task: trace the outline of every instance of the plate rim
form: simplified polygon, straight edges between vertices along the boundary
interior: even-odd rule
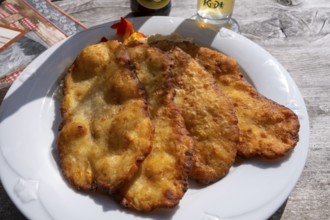
[[[98,28],[102,28],[118,21],[112,21],[114,22],[109,22],[95,26],[87,30],[82,31],[77,34],[70,37],[47,50],[38,57],[27,67],[13,84],[8,91],[4,99],[0,109],[0,120],[2,116],[2,112],[6,107],[7,100],[7,96],[10,96],[20,85],[25,83],[25,82],[30,76],[34,74],[35,67],[39,67],[56,51],[66,42],[70,39],[75,37],[75,36],[87,31],[92,31]],[[277,64],[281,66],[286,73],[289,78],[298,91],[303,103],[303,109],[305,118],[304,119],[304,127],[307,123],[307,129],[305,126],[304,128],[307,132],[306,142],[305,144],[309,145],[309,120],[305,104],[301,94],[297,86],[293,80],[290,75],[278,61],[270,54],[263,48],[258,45],[252,41],[242,36],[232,32],[228,30],[223,30],[225,34],[232,36],[237,36],[242,39],[250,43],[251,45],[256,46],[263,50],[277,62]],[[23,208],[21,203],[17,199],[10,190],[8,185],[7,187],[3,180],[4,178],[2,170],[3,169],[2,167],[0,170],[0,177],[2,181],[4,188],[7,192],[9,196],[19,210],[25,215],[29,217],[34,217]],[[175,17],[146,17],[142,18],[132,18],[133,23],[137,20],[148,18],[148,19],[171,20],[182,21],[190,19]],[[0,163],[3,164],[8,163],[2,151],[2,145],[0,145]],[[295,178],[297,179],[293,185],[286,190],[287,191],[291,192],[296,184],[303,170],[304,166],[302,166],[299,171],[299,176]],[[307,159],[308,151],[309,146],[307,146],[307,151],[304,156],[303,163],[304,165]],[[289,194],[283,199],[282,197],[277,203],[281,202],[279,205],[277,204],[278,208],[282,204]],[[1,124],[0,126],[0,132],[1,132]],[[2,134],[0,133],[0,137]]]

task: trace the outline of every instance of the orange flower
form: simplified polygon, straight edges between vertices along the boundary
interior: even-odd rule
[[[120,22],[116,23],[111,26],[112,29],[116,29],[117,31],[117,35],[122,36],[123,40],[125,41],[129,40],[134,40],[145,37],[146,36],[142,33],[134,31],[134,28],[132,22],[122,17],[121,18]]]

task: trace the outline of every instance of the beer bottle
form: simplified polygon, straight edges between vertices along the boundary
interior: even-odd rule
[[[131,0],[131,9],[135,17],[136,16],[143,16],[162,15],[169,15],[171,8],[171,0]]]

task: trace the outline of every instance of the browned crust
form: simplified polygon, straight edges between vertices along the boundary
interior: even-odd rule
[[[222,93],[220,89],[216,84],[212,76],[208,73],[190,56],[178,48],[175,48],[168,53],[174,58],[174,75],[176,86],[176,90],[177,94],[175,103],[179,107],[185,121],[186,126],[194,141],[195,149],[194,147],[192,168],[189,177],[203,184],[209,184],[218,180],[225,176],[234,162],[236,157],[238,139],[239,133],[236,116],[234,112],[233,106],[227,96]]]
[[[61,105],[62,120],[57,141],[61,168],[64,176],[73,187],[80,190],[94,190],[98,188],[111,193],[128,180],[136,173],[140,164],[150,152],[153,129],[149,116],[143,90],[140,85],[135,74],[131,69],[130,59],[125,53],[125,49],[119,42],[110,41],[89,46],[82,51],[68,71],[64,79],[64,95]]]
[[[214,76],[218,84],[222,89],[231,99],[235,107],[235,111],[238,118],[240,131],[240,139],[238,147],[238,155],[245,158],[257,157],[261,157],[269,159],[276,159],[285,155],[294,148],[299,140],[299,130],[300,126],[298,117],[292,110],[269,99],[262,95],[248,82],[243,78],[238,64],[234,59],[207,48],[200,48],[195,58],[202,66]]]
[[[171,68],[172,62],[168,56],[156,48],[152,48],[146,45],[131,44],[129,50],[133,61],[136,67],[138,76],[146,91],[148,99],[148,108],[155,128],[155,132],[153,144],[153,149],[142,165],[137,175],[128,183],[122,188],[118,190],[117,195],[120,199],[123,206],[142,212],[149,212],[156,208],[170,208],[176,206],[183,196],[188,187],[188,173],[190,169],[193,143],[184,125],[184,121],[177,107],[174,105],[173,100],[175,94],[171,80]]]
[[[167,41],[161,41],[151,45],[165,50],[170,50],[176,46],[180,47],[184,51],[196,59],[207,71],[213,75],[217,83],[222,90],[231,100],[234,105],[235,111],[238,118],[240,133],[240,140],[238,146],[238,155],[245,158],[260,157],[271,159],[275,159],[283,156],[292,150],[296,145],[299,140],[299,120],[296,114],[288,108],[268,99],[262,95],[250,84],[244,79],[239,66],[236,60],[219,52],[206,48],[200,47],[193,43],[187,41],[174,43]]]
[[[292,110],[269,99],[258,93],[254,87],[250,85],[247,81],[243,80],[230,79],[231,83],[231,87],[236,89],[237,93],[230,92],[232,89],[226,90],[233,95],[230,96],[235,106],[235,109],[239,119],[239,124],[241,132],[238,148],[238,155],[245,158],[260,157],[271,159],[276,159],[282,157],[292,150],[295,147],[299,140],[299,132],[300,126],[298,117]],[[226,80],[222,79],[221,84],[227,84]],[[245,103],[250,103],[249,106],[253,106],[253,108],[248,107]]]
[[[149,212],[157,208],[171,208],[177,205],[188,188],[188,176],[203,184],[209,184],[218,180],[225,176],[234,162],[237,154],[243,158],[259,157],[274,159],[284,156],[295,147],[299,139],[299,121],[297,115],[291,110],[263,96],[243,78],[236,60],[211,49],[200,47],[190,42],[176,42],[162,41],[148,45],[135,42],[125,46],[115,41],[104,41],[97,45],[102,44],[107,50],[106,54],[99,48],[94,51],[82,51],[67,72],[64,79],[64,97],[61,104],[62,121],[59,128],[58,147],[61,169],[64,176],[73,187],[80,190],[92,190],[101,189],[116,196],[124,207],[143,212]],[[119,156],[109,164],[106,157]],[[109,70],[118,70],[120,74],[115,72],[105,77]],[[127,156],[134,158],[126,161]],[[107,60],[108,55],[113,59]],[[117,163],[122,164],[114,168]]]

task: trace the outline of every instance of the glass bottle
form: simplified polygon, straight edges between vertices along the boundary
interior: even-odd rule
[[[143,16],[162,15],[169,15],[171,8],[171,0],[131,0],[131,9],[135,17],[136,16]]]

